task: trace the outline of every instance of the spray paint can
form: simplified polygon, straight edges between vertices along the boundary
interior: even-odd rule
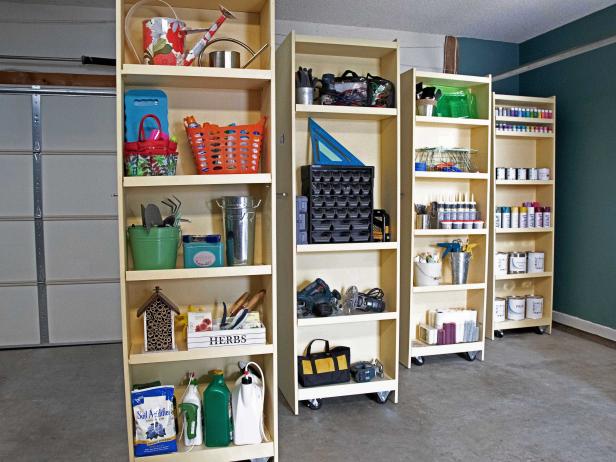
[[[541,207],[535,207],[535,227],[538,228],[542,228],[543,226],[543,208]]]
[[[515,206],[511,208],[511,228],[518,228],[519,226],[519,207]]]
[[[544,209],[542,219],[543,217],[543,227],[548,229],[551,225],[551,211],[550,207],[545,207]]]
[[[527,203],[527,217],[528,227],[530,228],[534,228],[535,226],[535,210],[531,203]]]
[[[533,251],[527,253],[527,267],[528,273],[540,273],[544,272],[544,267],[545,253],[539,251],[537,252]]]
[[[528,228],[528,214],[527,207],[522,206],[524,207],[520,207],[519,223],[519,227],[522,228]]]
[[[511,228],[511,208],[509,207],[502,207],[502,222],[501,220],[502,225],[501,227],[506,229],[507,228]]]
[[[506,320],[506,299],[501,297],[495,297],[494,304],[494,322],[502,322]]]
[[[496,207],[495,220],[495,228],[501,228],[502,226],[502,208],[500,207]]]

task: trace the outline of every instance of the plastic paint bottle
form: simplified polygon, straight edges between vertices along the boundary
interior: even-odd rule
[[[545,207],[543,213],[543,227],[548,229],[551,225],[551,211],[550,207]]]

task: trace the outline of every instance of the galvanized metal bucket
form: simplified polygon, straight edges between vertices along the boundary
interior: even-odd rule
[[[452,277],[452,284],[466,284],[468,277],[469,265],[471,258],[471,252],[450,252]]]
[[[248,266],[254,264],[254,248],[255,232],[256,210],[261,203],[261,200],[257,200],[250,196],[224,196],[220,202],[216,201],[217,205],[222,209],[223,227],[227,262],[227,266]]]

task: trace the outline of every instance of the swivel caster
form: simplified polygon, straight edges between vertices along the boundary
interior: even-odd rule
[[[418,357],[412,357],[411,360],[412,364],[418,366],[422,366],[425,362],[425,358],[421,356],[416,356]]]
[[[545,327],[541,326],[536,326],[535,329],[535,333],[539,335],[543,335],[544,334],[546,330]]]
[[[322,399],[311,399],[303,401],[303,404],[312,410],[317,410],[321,408],[322,404]]]
[[[471,362],[475,360],[479,352],[477,351],[471,351],[467,352],[464,352],[462,355],[466,360]]]
[[[502,330],[495,330],[494,333],[495,337],[499,338],[503,338],[504,336],[504,331]]]
[[[392,391],[384,391],[380,392],[377,392],[373,394],[374,399],[377,403],[381,404],[385,404],[387,402],[389,395]]]

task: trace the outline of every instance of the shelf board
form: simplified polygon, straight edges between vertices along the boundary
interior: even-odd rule
[[[439,345],[429,345],[417,340],[413,340],[411,348],[411,357],[423,356],[427,356],[475,351],[483,351],[484,347],[484,341]]]
[[[347,383],[306,388],[298,386],[298,400],[318,399],[345,396],[364,394],[386,391],[393,391],[397,389],[397,381],[387,376],[383,378],[376,378],[369,382],[357,383],[352,381]]]
[[[297,245],[296,248],[297,253],[310,253],[333,252],[371,251],[388,250],[396,250],[398,246],[397,242],[367,242],[363,243],[342,243],[338,244],[334,243],[330,244],[315,244]]]
[[[490,125],[490,120],[486,119],[473,119],[455,118],[445,117],[423,116],[415,116],[417,125],[437,125],[465,128],[484,127]]]
[[[131,86],[168,86],[188,88],[201,88],[247,90],[259,89],[269,85],[272,78],[272,70],[250,69],[238,69],[203,67],[193,67],[135,64],[124,64],[122,71],[124,83]]]
[[[236,266],[224,267],[187,269],[183,268],[163,270],[126,271],[126,282],[137,281],[160,280],[189,279],[212,278],[262,275],[272,275],[272,265],[254,265],[252,266]]]
[[[295,53],[325,56],[342,56],[346,58],[381,58],[396,51],[398,47],[398,43],[394,41],[382,41],[340,38],[313,36],[299,34],[295,36]]]
[[[554,180],[495,180],[495,185],[522,186],[537,186],[550,185],[554,185]]]
[[[185,350],[158,352],[143,352],[143,343],[136,343],[131,346],[128,363],[132,365],[185,361],[232,357],[273,354],[274,348],[273,344],[253,345],[225,346]]]
[[[543,272],[539,273],[531,273],[513,274],[499,275],[495,275],[495,280],[505,280],[526,279],[541,278],[552,277],[553,273],[551,272]]]
[[[211,185],[259,184],[271,184],[272,179],[271,174],[267,173],[261,174],[232,174],[210,175],[187,175],[165,176],[146,176],[124,177],[123,182],[124,187],[169,187],[188,186]]]
[[[526,328],[531,327],[542,326],[551,324],[551,320],[544,318],[538,319],[526,319],[517,321],[515,320],[508,320],[500,322],[497,322],[494,324],[495,330],[504,329],[502,330],[509,329]]]
[[[552,119],[546,119],[534,118],[522,117],[500,116],[496,116],[494,121],[501,122],[511,122],[524,123],[541,124],[545,124],[552,125],[555,121]]]
[[[415,171],[414,174],[415,178],[420,179],[427,179],[444,180],[453,179],[460,180],[458,179],[469,180],[485,180],[489,179],[489,173],[473,172],[447,172],[425,171]]]
[[[554,133],[536,133],[528,132],[530,133],[524,132],[502,131],[496,130],[495,135],[500,138],[516,138],[537,139],[550,138],[554,138]]]
[[[380,120],[391,117],[397,116],[397,108],[391,108],[358,107],[350,106],[318,105],[306,105],[296,104],[296,114],[299,116],[312,116],[324,118],[329,118],[367,120]]]
[[[274,442],[270,441],[258,444],[237,446],[232,443],[226,447],[208,447],[204,445],[192,447],[192,449],[185,447],[183,443],[183,438],[178,438],[177,444],[179,452],[134,458],[139,461],[152,462],[222,462],[257,459],[263,458],[267,459],[275,455]]]
[[[553,228],[495,228],[495,234],[507,234],[528,233],[549,233],[553,232]]]
[[[478,235],[487,235],[487,228],[481,229],[419,229],[415,229],[414,232],[415,236],[455,236]]]
[[[306,318],[298,318],[297,323],[299,327],[322,325],[345,324],[363,322],[370,322],[386,320],[392,320],[397,319],[397,312],[384,312],[382,313],[365,313],[349,315],[344,315],[324,317]]]
[[[433,286],[416,286],[411,289],[415,293],[424,293],[441,292],[458,291],[475,290],[486,289],[486,283],[472,283],[468,284],[448,284]]]
[[[521,96],[513,95],[495,94],[494,97],[495,101],[495,105],[500,106],[497,102],[502,101],[508,102],[523,103],[533,103],[550,105],[554,105],[554,97],[541,97]]]
[[[427,84],[434,85],[457,86],[475,86],[478,84],[488,85],[491,81],[491,77],[486,77],[457,74],[448,74],[445,76],[441,73],[417,70],[415,73],[417,81],[424,80],[428,80]]]

